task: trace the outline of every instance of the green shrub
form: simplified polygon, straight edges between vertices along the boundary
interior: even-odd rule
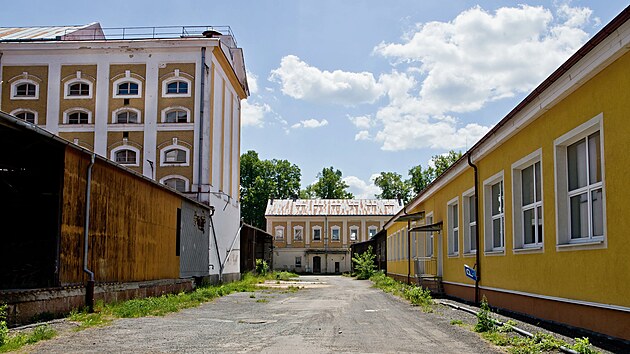
[[[477,314],[477,323],[473,329],[477,332],[486,332],[491,331],[495,329],[495,324],[493,320],[490,315],[491,313],[486,297],[484,295],[481,305],[480,310]]]
[[[430,306],[433,302],[429,289],[423,289],[422,287],[412,286],[406,286],[403,291],[404,297],[409,300],[412,304],[421,306],[424,308]]]
[[[587,337],[583,337],[585,338],[575,338],[575,344],[570,347],[572,349],[582,354],[592,354],[599,353],[597,350],[593,349]]]
[[[268,273],[269,269],[269,266],[265,260],[261,259],[256,259],[256,273],[259,275],[264,276]]]
[[[0,346],[2,346],[5,342],[7,338],[8,334],[8,329],[6,321],[6,312],[7,306],[6,304],[2,304],[1,306],[0,304]]]
[[[368,250],[352,258],[352,260],[355,264],[355,271],[357,275],[357,279],[370,279],[375,272],[374,260],[377,256],[373,254],[372,246],[368,246]]]

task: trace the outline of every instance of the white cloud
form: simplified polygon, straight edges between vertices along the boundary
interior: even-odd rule
[[[258,84],[257,79],[258,81],[258,76],[248,70],[247,69],[246,73],[249,90],[251,95],[258,93]]]
[[[272,111],[269,105],[265,104],[251,103],[247,100],[243,100],[241,106],[241,126],[249,126],[262,127],[264,124],[264,120],[265,114]]]
[[[366,115],[362,116],[355,116],[357,117],[348,116],[348,118],[357,128],[362,129],[366,129],[370,128],[373,124],[373,118],[369,115]]]
[[[355,141],[364,140],[369,140],[370,138],[370,136],[369,131],[365,130],[361,130],[363,131],[359,131],[355,136]]]
[[[375,195],[381,192],[380,188],[374,184],[374,179],[380,175],[378,174],[373,174],[370,178],[368,183],[359,178],[355,176],[348,176],[342,179],[347,183],[349,187],[348,190],[354,195],[356,199],[375,199]]]
[[[374,103],[384,92],[371,72],[347,72],[339,70],[331,71],[321,70],[306,63],[296,56],[288,55],[281,59],[280,67],[272,71],[269,80],[280,83],[283,94],[298,99],[315,102],[340,104],[350,106],[363,103]]]
[[[311,129],[323,127],[327,125],[328,125],[328,121],[325,119],[321,119],[323,120],[319,121],[316,119],[309,119],[307,120],[303,120],[298,123],[292,125],[291,127],[292,129],[303,128]]]

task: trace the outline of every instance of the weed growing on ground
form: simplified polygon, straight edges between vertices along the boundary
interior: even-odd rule
[[[269,300],[262,298],[264,299],[257,299],[256,302],[259,303],[267,303],[268,301]]]
[[[352,258],[353,263],[355,264],[355,270],[357,274],[357,279],[364,280],[369,278],[374,275],[375,271],[374,258],[375,260],[376,256],[373,252],[372,247],[370,245],[366,251]]]
[[[432,312],[433,299],[432,298],[429,290],[421,287],[405,284],[397,281],[387,276],[381,271],[374,274],[370,279],[374,284],[373,286],[396,296],[402,297],[410,301],[412,304],[421,306],[424,312]]]
[[[269,266],[265,260],[261,259],[256,259],[255,264],[256,262],[256,273],[261,276],[266,276],[269,270]]]
[[[38,326],[29,334],[18,334],[9,336],[9,335],[6,336],[4,342],[0,347],[0,352],[8,352],[17,350],[25,345],[29,344],[33,344],[39,341],[43,340],[47,340],[52,338],[58,333],[48,325],[41,325],[43,326]]]
[[[459,320],[451,320],[450,323],[452,325],[463,325],[463,321]]]
[[[299,276],[296,274],[291,272],[283,271],[281,272],[279,272],[275,273],[275,279],[281,281],[288,281],[292,279],[292,278],[296,278]]]
[[[2,304],[1,306],[0,304],[0,346],[4,345],[8,335],[8,329],[6,321],[6,312],[7,306],[6,304]]]
[[[486,297],[484,296],[481,303],[480,310],[477,314],[477,323],[474,328],[475,332],[479,332],[482,333],[492,331],[495,329],[495,323],[490,314],[491,314],[490,308],[487,301]]]
[[[248,296],[251,298],[256,298],[255,293],[253,293]]]

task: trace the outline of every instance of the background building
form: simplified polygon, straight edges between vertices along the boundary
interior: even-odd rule
[[[215,207],[214,223],[219,249],[210,251],[211,272],[218,276],[239,276],[239,254],[237,241],[240,226],[239,183],[240,135],[240,101],[249,95],[242,50],[238,47],[229,27],[182,27],[103,29],[97,22],[86,26],[21,28],[0,28],[0,109],[148,177]],[[230,259],[221,259],[229,253]]]
[[[385,222],[402,208],[398,200],[319,199],[298,199],[294,200],[269,200],[266,211],[267,232],[274,235],[273,269],[312,273],[339,273],[351,271],[350,246],[355,243],[368,240],[381,230]]]

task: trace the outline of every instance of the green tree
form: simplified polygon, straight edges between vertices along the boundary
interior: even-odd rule
[[[325,168],[317,175],[318,181],[306,187],[306,189],[300,192],[300,197],[305,197],[327,199],[350,199],[354,198],[353,194],[345,190],[349,187],[347,183],[342,180],[342,173],[339,169],[335,170],[332,166],[329,168]]]
[[[455,152],[454,150],[450,150],[447,154],[443,155],[436,155],[431,158],[435,167],[435,174],[434,179],[442,174],[454,163],[461,158],[462,154],[461,151]]]
[[[418,165],[411,168],[408,173],[410,177],[408,182],[414,194],[418,194],[433,180],[435,172],[433,168],[429,166],[428,168],[423,170],[421,165]]]
[[[403,180],[400,174],[393,172],[381,172],[379,176],[375,178],[374,183],[377,186],[381,189],[381,193],[375,195],[376,198],[383,199],[402,199],[406,203],[410,197],[411,187],[409,181]]]
[[[244,153],[241,157],[241,214],[246,223],[265,229],[265,212],[268,198],[286,199],[295,197],[299,194],[300,186],[301,172],[298,166],[286,160],[260,160],[258,155],[255,151],[251,150]]]

